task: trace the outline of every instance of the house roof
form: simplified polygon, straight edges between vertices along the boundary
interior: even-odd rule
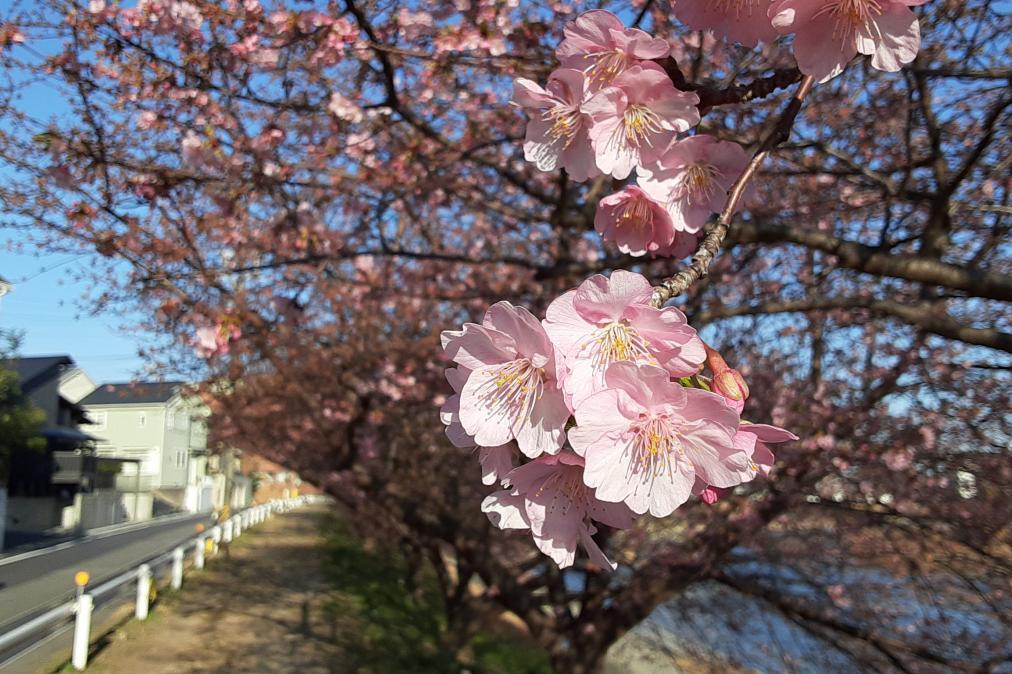
[[[21,389],[26,394],[43,383],[62,374],[62,366],[73,365],[74,361],[67,355],[50,356],[17,358],[6,361],[4,365],[14,370],[19,376]]]
[[[151,382],[117,383],[101,385],[96,389],[78,403],[85,406],[98,405],[160,403],[166,402],[172,398],[184,382],[175,381],[173,382]]]

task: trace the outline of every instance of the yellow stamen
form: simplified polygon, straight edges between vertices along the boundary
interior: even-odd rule
[[[882,14],[882,8],[879,0],[832,0],[813,15],[813,19],[828,15],[832,16],[835,20],[833,35],[834,39],[846,38],[870,24],[873,18]]]

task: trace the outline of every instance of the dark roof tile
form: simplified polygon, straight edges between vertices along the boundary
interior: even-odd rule
[[[100,405],[159,403],[167,402],[184,383],[177,381],[173,382],[144,382],[107,384],[101,385],[90,394],[78,403],[83,406]]]

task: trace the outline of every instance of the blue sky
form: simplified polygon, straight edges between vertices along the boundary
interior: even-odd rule
[[[138,343],[123,329],[121,317],[109,314],[90,315],[83,299],[88,293],[88,284],[73,278],[90,264],[87,256],[59,255],[43,255],[34,247],[11,251],[19,242],[8,234],[0,237],[0,274],[16,287],[0,300],[0,327],[23,332],[21,355],[69,354],[98,383],[129,380],[141,372],[145,362],[137,357]]]
[[[80,279],[93,261],[87,256],[41,254],[38,248],[25,243],[23,235],[14,230],[0,229],[0,275],[14,285],[13,291],[0,299],[0,328],[17,330],[23,334],[20,356],[68,354],[98,383],[129,380],[142,373],[146,363],[136,356],[139,344],[123,327],[129,322],[123,317],[111,314],[90,315],[85,301],[90,287]],[[43,84],[35,83],[26,85],[20,92],[19,107],[41,121],[67,114],[67,107],[59,91]],[[32,48],[43,55],[56,47],[56,41],[41,40],[32,42]],[[0,8],[4,8],[4,0],[0,0]],[[4,171],[0,167],[0,180]]]

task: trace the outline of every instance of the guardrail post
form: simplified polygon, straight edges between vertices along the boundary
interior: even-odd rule
[[[83,594],[76,598],[75,614],[76,612],[72,652],[72,666],[79,671],[86,669],[89,651],[91,618],[94,604],[92,594]]]
[[[150,595],[151,573],[150,567],[146,564],[142,564],[138,567],[137,576],[137,587],[135,613],[135,617],[139,620],[144,620],[148,617]]]
[[[194,555],[194,568],[200,570],[204,568],[205,562],[205,548],[207,537],[201,536],[195,540]]]
[[[171,576],[171,588],[174,590],[178,590],[182,587],[183,577],[183,572],[184,552],[181,547],[177,547],[173,552],[173,556]]]

